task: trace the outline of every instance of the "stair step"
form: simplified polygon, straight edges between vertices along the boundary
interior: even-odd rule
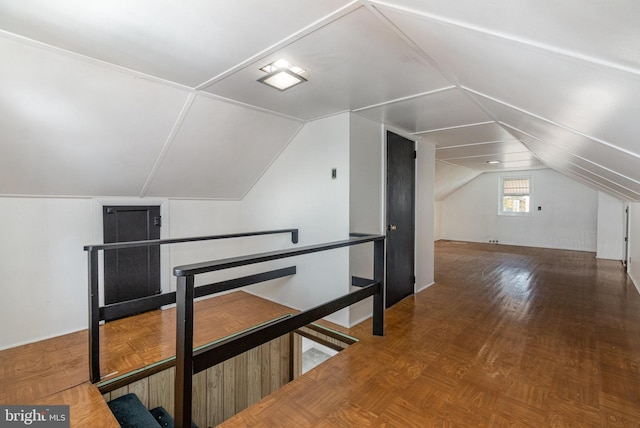
[[[112,400],[107,403],[118,422],[122,428],[174,428],[174,418],[161,406],[153,409],[149,411],[134,393],[130,393]],[[193,422],[191,428],[198,428]]]
[[[121,427],[126,428],[157,428],[161,426],[136,395],[132,393],[113,399],[107,403],[112,412],[116,418]]]

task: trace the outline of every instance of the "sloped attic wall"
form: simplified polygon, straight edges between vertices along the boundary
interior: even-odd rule
[[[480,175],[482,171],[467,168],[440,161],[435,161],[435,200],[440,201],[444,199],[461,187],[475,178]]]
[[[415,43],[484,111],[507,132],[520,141],[546,166],[622,200],[637,201],[640,194],[640,177],[637,166],[640,157],[635,128],[640,90],[638,65],[640,57],[637,42],[637,23],[640,10],[634,4],[597,1],[588,3],[573,1],[556,3],[491,1],[478,8],[469,0],[452,2],[403,0],[398,2],[406,6],[397,10],[385,3],[383,13]]]
[[[241,199],[301,127],[300,121],[216,98],[173,83],[163,81],[33,42],[0,37],[0,56],[11,59],[0,71],[0,79],[5,83],[0,105],[1,152],[0,161],[0,195],[173,197],[221,199]]]

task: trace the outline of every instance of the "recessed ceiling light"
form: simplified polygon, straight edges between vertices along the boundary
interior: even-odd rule
[[[502,162],[499,160],[489,160],[491,161],[487,161],[486,163],[491,164],[499,164]]]
[[[257,80],[277,89],[283,91],[308,80],[302,75],[306,73],[306,71],[299,67],[291,65],[285,59],[280,59],[259,69],[269,74]]]

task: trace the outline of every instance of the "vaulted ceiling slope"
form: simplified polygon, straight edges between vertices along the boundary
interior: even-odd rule
[[[585,184],[624,200],[640,201],[640,28],[640,3],[633,0],[568,0],[561,2],[494,0],[392,0],[388,1],[304,0],[230,0],[177,2],[166,0],[0,0],[0,151],[0,195],[141,196],[230,199],[242,198],[306,122],[348,110],[437,144],[437,198],[443,198],[482,172],[550,167]],[[256,81],[265,74],[259,68],[281,57],[307,70],[309,81],[281,93]]]

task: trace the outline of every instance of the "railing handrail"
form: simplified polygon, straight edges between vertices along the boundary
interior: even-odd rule
[[[292,237],[292,243],[298,243],[298,228],[283,229],[264,231],[249,232],[229,234],[225,234],[191,237],[167,239],[132,241],[117,243],[97,244],[83,246],[84,251],[94,251],[131,248],[160,245],[191,242],[246,237],[287,233],[291,233]]]
[[[131,241],[127,242],[89,245],[83,247],[88,256],[88,294],[89,302],[88,306],[89,344],[89,369],[91,382],[95,383],[100,380],[100,349],[99,326],[101,319],[101,308],[99,304],[99,276],[98,272],[99,260],[98,251],[166,245],[171,244],[204,241],[277,234],[290,233],[292,243],[298,244],[299,230],[296,228],[283,229],[203,236],[155,240]],[[153,297],[164,296],[160,294]]]
[[[176,303],[176,292],[168,292],[145,297],[107,305],[99,307],[99,311],[100,321],[110,321],[150,310],[156,309],[159,307]],[[289,267],[273,270],[208,284],[198,285],[195,289],[194,297],[198,298],[250,285],[296,274],[296,266],[289,266]]]
[[[250,255],[197,263],[175,267],[173,270],[175,276],[180,277],[194,275],[237,267],[274,260],[307,254],[356,245],[368,242],[381,241],[386,238],[382,235],[368,235],[364,236],[356,236],[345,240],[322,244],[308,246],[299,248],[287,249]]]
[[[264,325],[247,331],[219,342],[193,351],[193,374],[198,373],[210,367],[279,337],[285,334],[307,325],[348,306],[380,292],[382,285],[378,282],[371,282],[367,287],[354,291],[305,311],[295,314],[290,317],[276,321],[268,325]]]
[[[298,248],[211,261],[175,267],[174,274],[177,278],[176,301],[176,368],[174,384],[174,419],[176,428],[187,428],[191,426],[192,418],[192,390],[194,374],[271,340],[373,295],[373,334],[382,336],[384,332],[384,235],[358,235],[346,240]],[[199,274],[318,252],[367,243],[373,242],[373,278],[364,287],[283,320],[207,347],[194,352],[193,347],[195,276]]]

